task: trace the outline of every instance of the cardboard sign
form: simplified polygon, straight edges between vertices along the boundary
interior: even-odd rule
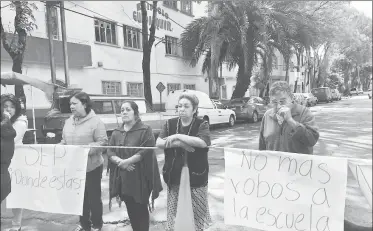
[[[82,215],[85,184],[86,170],[89,149],[77,146],[59,145],[24,145],[17,146],[9,170],[12,182],[12,188],[11,192],[7,198],[7,208],[23,208],[42,212],[66,214],[78,215]]]
[[[294,231],[300,230],[309,231],[343,230],[347,177],[347,159],[277,152],[249,150],[233,150],[225,149],[225,224],[246,226],[262,230],[271,230]]]

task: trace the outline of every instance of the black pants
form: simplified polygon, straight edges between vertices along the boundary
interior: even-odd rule
[[[149,231],[149,212],[147,204],[142,204],[136,203],[133,197],[127,196],[121,196],[121,199],[125,202],[127,209],[128,214],[133,231]]]
[[[102,228],[103,224],[103,218],[102,220],[103,212],[103,205],[101,197],[101,182],[103,170],[103,164],[92,171],[86,173],[86,178],[84,198],[83,209],[83,216],[80,216],[80,223],[84,230],[91,230],[91,224],[95,228]]]

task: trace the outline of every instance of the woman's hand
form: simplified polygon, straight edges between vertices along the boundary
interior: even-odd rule
[[[3,111],[3,114],[6,119],[10,119],[11,118],[11,114],[7,111]]]
[[[130,164],[128,160],[121,160],[118,165],[118,167],[122,169],[122,170],[133,171],[135,168],[133,164]]]
[[[173,142],[172,145],[174,147],[179,147],[184,149],[188,152],[193,152],[196,150],[193,147],[180,140],[177,140]]]
[[[179,140],[179,135],[177,134],[173,134],[175,135],[168,136],[167,139],[168,142],[172,143],[178,140]]]

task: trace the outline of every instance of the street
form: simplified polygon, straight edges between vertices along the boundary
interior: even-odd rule
[[[348,157],[368,159],[372,159],[372,102],[365,93],[364,95],[356,96],[327,104],[322,103],[310,108],[316,117],[320,132],[320,138],[314,149],[314,155]],[[209,192],[209,203],[213,224],[208,230],[212,231],[223,230],[241,230],[254,231],[254,229],[239,227],[228,226],[224,224],[224,154],[222,148],[211,148],[209,153],[210,161]],[[212,129],[212,142],[215,147],[229,147],[251,149],[257,149],[260,123],[237,122],[234,127],[220,126]],[[29,231],[37,230],[42,231],[69,231],[74,229],[78,221],[78,216],[63,215],[35,212],[25,210],[22,231]],[[366,226],[372,226],[372,211],[359,189],[351,174],[349,173],[345,214],[346,219],[355,223]],[[131,230],[124,204],[119,208],[117,202],[113,199],[113,212],[108,210],[108,178],[104,170],[102,183],[104,210],[104,231],[120,230],[124,231]],[[164,225],[166,218],[166,185],[155,203],[155,210],[151,216],[151,231],[165,231]],[[8,209],[1,217],[2,231],[10,227],[12,213]],[[160,169],[163,165],[163,154],[157,150],[157,156]]]

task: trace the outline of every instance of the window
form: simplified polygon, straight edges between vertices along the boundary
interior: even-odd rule
[[[59,40],[59,29],[58,16],[58,12],[56,7],[51,7],[50,13],[51,11],[52,25],[52,31],[53,39]],[[46,23],[47,37],[49,37],[48,34],[48,27],[47,12],[46,15]]]
[[[95,38],[97,42],[112,44],[116,45],[117,44],[116,37],[116,24],[113,22],[105,21],[97,19],[94,20],[95,32]]]
[[[174,55],[178,55],[178,40],[179,39],[175,38],[169,36],[165,36],[165,42],[166,54]]]
[[[94,101],[93,104],[93,109],[96,114],[114,114],[113,106],[111,101]]]
[[[170,8],[177,10],[178,9],[177,6],[177,1],[163,1],[163,5]]]
[[[102,90],[103,94],[110,95],[121,95],[122,93],[122,91],[121,82],[109,81],[102,81]]]
[[[227,89],[226,85],[223,85],[221,91],[221,98],[223,99],[227,99]]]
[[[195,90],[195,84],[184,84],[184,89]]]
[[[169,83],[168,85],[167,83],[167,87],[168,93],[168,95],[170,91],[178,90],[182,89],[181,88],[180,84]]]
[[[272,68],[274,69],[278,69],[278,60],[276,56],[274,54],[272,57]]]
[[[187,14],[192,15],[192,1],[181,1],[181,11]]]
[[[124,45],[125,47],[129,47],[137,49],[142,49],[141,36],[141,34],[140,29],[124,25],[123,27],[124,41]]]
[[[127,83],[127,95],[134,97],[143,97],[144,95],[143,87],[143,83]]]

